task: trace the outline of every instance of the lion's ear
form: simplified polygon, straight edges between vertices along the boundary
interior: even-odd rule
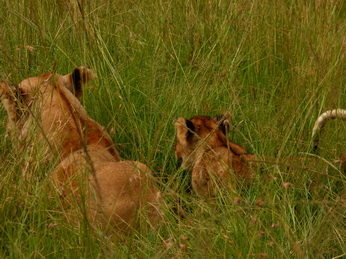
[[[178,132],[178,134],[188,134],[190,132],[194,131],[195,127],[192,121],[184,119],[183,117],[180,117],[176,120],[175,125],[175,126]]]
[[[230,126],[231,116],[229,112],[225,112],[224,114],[219,115],[215,118],[219,126],[219,129],[222,131],[223,135],[224,133],[226,136],[230,129]]]
[[[9,82],[5,81],[6,82],[0,82],[0,97],[2,101],[4,107],[7,113],[8,117],[8,121],[7,128],[10,130],[14,129],[15,126],[18,121],[20,116],[20,112],[19,112],[22,106],[21,103],[23,99],[22,93],[17,85],[15,85]]]
[[[187,130],[185,124],[186,126],[186,121],[183,117],[179,117],[176,121],[175,124],[175,128],[176,126],[177,132],[178,134],[185,133],[186,133]]]
[[[94,79],[95,75],[93,71],[88,67],[84,66],[80,66],[80,67],[75,68],[74,71],[64,76],[65,80],[67,81],[69,90],[80,100],[82,96],[83,92],[83,86],[88,82]]]
[[[177,130],[177,139],[178,139],[183,142],[187,141],[191,141],[194,137],[195,133],[194,134],[195,128],[195,126],[192,121],[182,118],[184,117],[179,117],[175,123],[175,126]]]
[[[10,91],[10,89],[7,83],[8,82],[0,82],[0,96],[2,99],[6,97]]]
[[[22,99],[23,94],[18,86],[18,85],[12,83],[8,81],[2,81],[4,82],[0,82],[0,95],[1,99],[7,98],[8,99],[13,99],[13,101],[21,101]]]

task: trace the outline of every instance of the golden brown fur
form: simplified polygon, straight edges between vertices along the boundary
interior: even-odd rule
[[[18,97],[16,95],[15,86],[10,83],[6,81],[4,82],[0,82],[0,96],[2,100],[3,104],[4,107],[8,115],[6,129],[7,127],[7,133],[9,134],[14,131],[17,127],[17,122],[19,121],[20,115],[20,110],[18,109],[17,102]]]
[[[192,175],[191,180],[194,191],[200,195],[209,196],[214,195],[219,185],[225,188],[234,188],[232,184],[237,176],[245,178],[251,178],[253,169],[250,160],[254,159],[253,155],[247,154],[246,150],[240,146],[234,143],[228,141],[225,135],[228,125],[228,120],[227,115],[218,119],[204,116],[197,116],[187,120],[182,117],[178,118],[175,124],[177,130],[177,134],[175,150],[176,158],[183,160],[182,166],[186,169],[192,169]]]
[[[177,131],[176,143],[175,150],[176,158],[184,160],[182,165],[184,169],[192,169],[191,183],[195,192],[200,195],[210,196],[214,194],[217,186],[223,186],[229,189],[232,183],[237,176],[250,179],[256,168],[255,163],[266,163],[279,165],[288,168],[298,168],[305,169],[304,165],[308,163],[315,166],[319,160],[310,158],[298,157],[282,157],[278,158],[265,156],[262,159],[247,153],[245,149],[238,145],[227,140],[226,135],[226,130],[228,126],[228,115],[218,118],[212,118],[205,116],[196,116],[188,120],[182,117],[178,118],[175,124]],[[329,119],[339,118],[346,121],[346,110],[339,109],[326,112],[319,117],[315,124],[313,132],[316,150],[318,141],[318,134]],[[338,161],[341,165],[341,170],[346,171],[346,153]]]
[[[53,157],[57,156],[61,162],[51,174],[54,183],[59,193],[64,199],[66,211],[72,210],[71,214],[75,214],[75,208],[85,200],[85,209],[88,219],[95,223],[102,223],[102,226],[122,230],[138,226],[137,214],[142,213],[146,215],[151,223],[157,222],[160,216],[159,204],[161,196],[150,171],[145,165],[134,161],[121,161],[110,137],[103,127],[90,118],[76,97],[81,97],[82,86],[94,77],[92,71],[85,67],[79,67],[69,74],[65,76],[49,73],[23,80],[18,86],[11,87],[8,83],[1,83],[0,92],[3,102],[8,113],[10,128],[24,139],[29,138],[33,130],[39,141],[46,147],[45,152]]]

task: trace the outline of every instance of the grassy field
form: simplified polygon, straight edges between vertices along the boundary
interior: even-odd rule
[[[176,166],[174,155],[174,121],[178,116],[191,117],[198,114],[212,116],[228,111],[233,115],[232,128],[229,138],[256,155],[283,156],[312,156],[311,131],[315,120],[325,109],[346,108],[346,2],[342,0],[322,0],[310,1],[288,0],[269,1],[223,0],[208,1],[196,0],[177,1],[105,0],[94,1],[74,0],[38,1],[33,0],[3,1],[0,6],[0,80],[9,79],[14,82],[49,71],[65,74],[80,65],[89,65],[97,74],[97,78],[85,91],[84,104],[90,116],[108,129],[122,157],[146,163],[155,173],[164,196],[164,219],[157,231],[142,230],[120,243],[88,226],[77,228],[68,224],[58,208],[59,201],[47,198],[46,188],[49,174],[55,163],[45,164],[29,149],[14,150],[10,141],[5,136],[6,112],[0,106],[0,258],[9,258],[246,258],[250,257],[287,258],[340,258],[346,255],[346,177],[331,162],[346,150],[346,123],[341,121],[332,121],[326,126],[317,158],[321,161],[319,166],[293,166],[289,169],[273,164],[265,164],[249,187],[239,184],[239,198],[229,195],[220,195],[214,204],[208,204],[196,196],[184,194],[183,187],[189,177]],[[184,206],[187,217],[181,217],[174,212],[177,202]]]

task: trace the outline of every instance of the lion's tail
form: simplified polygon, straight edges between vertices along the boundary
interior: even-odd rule
[[[318,147],[319,139],[319,137],[326,123],[331,119],[339,119],[346,120],[346,110],[344,109],[332,109],[334,110],[329,110],[320,115],[316,121],[313,128],[312,135],[314,143],[314,148],[313,146],[314,151],[316,151]]]

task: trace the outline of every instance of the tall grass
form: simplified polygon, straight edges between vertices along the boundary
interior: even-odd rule
[[[214,115],[230,110],[233,117],[230,139],[255,154],[295,156],[301,153],[311,153],[311,131],[314,121],[321,112],[333,108],[346,108],[346,64],[345,60],[346,40],[346,6],[343,0],[296,1],[292,0],[266,1],[210,1],[190,0],[184,1],[64,0],[46,1],[24,0],[12,1],[2,0],[0,7],[0,78],[18,82],[24,78],[55,70],[64,75],[79,65],[88,65],[96,71],[98,77],[85,92],[83,103],[90,115],[108,129],[122,157],[144,162],[154,170],[164,196],[164,221],[157,231],[142,230],[120,243],[87,225],[79,228],[70,225],[59,210],[59,199],[47,198],[48,176],[54,165],[41,163],[31,149],[13,150],[12,144],[5,136],[6,113],[0,109],[0,171],[0,256],[13,258],[42,257],[60,258],[83,257],[91,258],[106,257],[189,257],[198,258],[265,257],[276,258],[299,257],[341,257],[346,255],[345,196],[345,177],[331,162],[346,149],[345,123],[338,121],[328,123],[322,137],[319,155],[322,165],[286,168],[266,163],[250,186],[239,185],[239,197],[220,195],[213,205],[183,191],[183,185],[188,179],[182,170],[176,168],[174,157],[174,119],[180,116],[190,117],[197,114]],[[176,213],[177,203],[181,205],[186,213],[185,217]]]

